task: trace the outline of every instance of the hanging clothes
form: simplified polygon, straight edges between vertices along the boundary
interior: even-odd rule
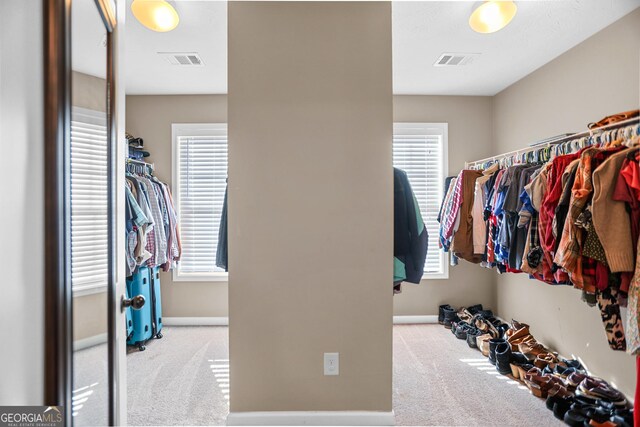
[[[457,229],[453,237],[452,249],[454,254],[458,257],[474,263],[480,263],[482,260],[482,256],[475,253],[473,237],[474,233],[473,218],[472,212],[474,203],[474,196],[476,185],[476,180],[482,176],[482,171],[463,170],[459,179],[460,185],[460,202],[457,215],[459,219]]]
[[[228,239],[227,220],[227,205],[228,183],[225,192],[223,206],[220,223],[219,230],[217,247],[216,254],[216,266],[223,269],[226,273],[228,270]]]
[[[598,306],[608,343],[612,349],[623,351],[629,347],[634,354],[640,353],[640,335],[638,259],[640,227],[640,175],[638,139],[640,125],[632,125],[622,129],[612,130],[560,144],[552,149],[546,147],[533,150],[526,155],[516,155],[483,164],[484,173],[474,169],[463,170],[452,180],[440,208],[440,246],[468,261],[478,263],[480,258],[484,266],[497,269],[499,273],[527,273],[532,278],[554,285],[570,285],[581,291],[581,298],[590,305]],[[629,316],[624,327],[620,309],[629,294]]]
[[[394,167],[394,292],[400,292],[402,281],[419,284],[423,275],[428,246],[428,233],[421,214],[420,209],[405,172]]]
[[[150,174],[145,164],[144,171],[133,164],[126,176],[125,200],[126,258],[126,271],[127,277],[132,275],[139,266],[160,267],[165,271],[169,271],[180,258],[181,253],[178,220],[169,187]]]

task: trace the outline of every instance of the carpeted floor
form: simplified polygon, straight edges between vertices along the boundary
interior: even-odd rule
[[[74,424],[80,426],[108,426],[108,349],[105,343],[74,352],[74,382],[72,392],[72,414],[74,418]]]
[[[128,424],[133,426],[140,425],[224,425],[228,411],[229,382],[228,341],[228,327],[163,327],[163,339],[154,339],[148,342],[145,351],[141,352],[134,348],[130,348],[127,355],[128,409]]]
[[[526,387],[506,376],[499,375],[495,369],[479,351],[469,348],[465,341],[456,339],[450,331],[439,325],[396,325],[394,329],[394,408],[397,425],[428,425],[533,426],[561,426],[565,424],[553,417],[552,412],[546,409],[544,400],[532,396]]]
[[[451,425],[558,426],[563,425],[545,408],[544,401],[533,397],[528,390],[512,379],[497,374],[495,370],[477,350],[470,349],[464,341],[456,339],[449,331],[438,325],[399,325],[394,327],[394,408],[397,425]],[[164,327],[164,339],[151,341],[143,353],[133,349],[128,353],[128,401],[130,425],[223,425],[228,411],[228,329],[224,327]]]

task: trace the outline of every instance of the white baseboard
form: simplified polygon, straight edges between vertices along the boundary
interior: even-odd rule
[[[82,339],[74,341],[73,346],[74,351],[82,350],[96,345],[106,343],[108,339],[108,334],[106,333],[96,335],[92,336]]]
[[[228,326],[229,322],[228,317],[163,317],[163,325],[166,326]]]
[[[274,411],[272,412],[232,412],[227,415],[226,425],[231,426],[302,426],[306,425],[315,426],[391,426],[395,425],[395,419],[394,412],[358,411]]]
[[[438,315],[417,315],[415,316],[393,316],[393,324],[438,324]]]
[[[165,317],[163,320],[163,325],[168,326],[228,326],[229,322],[227,317]],[[416,316],[393,316],[393,324],[436,324],[438,319],[438,315],[418,315]]]

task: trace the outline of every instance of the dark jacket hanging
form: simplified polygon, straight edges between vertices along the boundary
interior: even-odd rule
[[[419,207],[405,172],[394,167],[394,286],[403,281],[419,284],[423,275],[428,246],[428,234],[420,212]]]
[[[225,192],[223,206],[219,228],[218,243],[216,253],[216,267],[222,268],[226,271],[228,271],[228,241],[227,220],[228,222],[227,213],[227,202],[228,184]]]

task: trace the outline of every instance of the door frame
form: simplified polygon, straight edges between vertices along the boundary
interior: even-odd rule
[[[70,132],[71,94],[71,14],[72,0],[43,0],[44,74],[44,128],[45,254],[44,283],[45,287],[44,404],[65,407],[65,425],[73,425],[72,411],[73,365],[73,298],[71,286],[70,212]],[[109,387],[108,420],[110,426],[120,422],[120,409],[117,404],[118,382],[118,346],[116,342],[117,310],[116,300],[117,263],[117,177],[116,168],[118,156],[116,132],[116,74],[115,63],[116,49],[114,41],[116,14],[109,0],[95,0],[95,4],[102,18],[107,34],[107,101],[108,167],[107,172],[109,208],[108,235],[108,339]]]

